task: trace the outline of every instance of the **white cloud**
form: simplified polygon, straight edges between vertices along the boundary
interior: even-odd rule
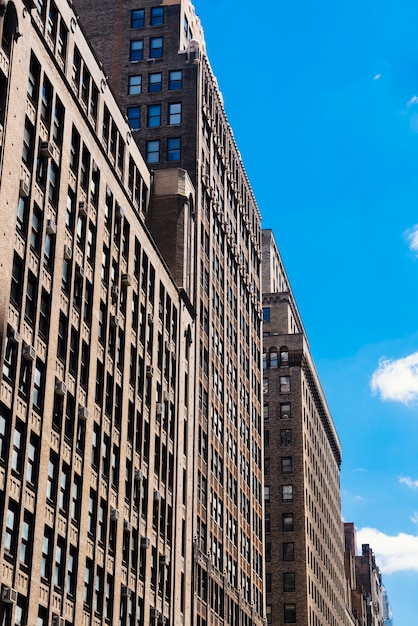
[[[411,515],[410,519],[414,524],[418,524],[418,512],[414,512],[412,516]]]
[[[409,246],[410,250],[418,257],[418,223],[411,228],[407,230],[404,234]]]
[[[409,107],[413,105],[418,103],[418,97],[414,95],[407,103],[407,107]]]
[[[373,78],[373,80],[379,80],[381,77],[381,73],[376,74]]]
[[[390,400],[399,402],[406,404],[418,399],[418,351],[408,356],[400,359],[394,360],[383,358],[379,360],[379,365],[371,377],[370,385],[373,393],[379,393],[382,400]]]
[[[382,573],[388,574],[400,571],[414,570],[418,572],[418,536],[401,533],[395,536],[387,535],[377,529],[371,528],[363,528],[357,531],[357,538],[359,554],[361,554],[361,544],[369,544],[375,555],[377,564]]]
[[[413,489],[418,489],[418,480],[413,480],[409,477],[400,477],[399,480],[399,482],[405,484],[409,487]]]

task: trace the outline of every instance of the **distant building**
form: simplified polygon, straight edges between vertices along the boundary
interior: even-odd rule
[[[385,590],[382,584],[382,578],[372,550],[368,544],[363,544],[361,556],[356,554],[356,544],[354,523],[344,523],[345,539],[345,554],[346,576],[349,591],[351,586],[351,610],[357,621],[356,623],[362,626],[392,626],[392,614]]]
[[[305,331],[271,230],[263,230],[262,235],[263,251],[263,391],[264,437],[266,596],[268,623],[275,625],[294,623],[312,626],[325,623],[335,626],[352,623],[346,607],[343,534],[340,501],[340,477],[341,447],[311,355]]]
[[[383,615],[384,619],[384,626],[394,626],[393,615],[387,592],[384,586],[382,589]]]

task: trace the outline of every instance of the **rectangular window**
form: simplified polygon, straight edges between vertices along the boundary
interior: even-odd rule
[[[289,403],[281,403],[280,406],[280,419],[290,419],[291,415],[291,404]]]
[[[292,513],[283,513],[282,516],[282,531],[285,532],[290,532],[294,530],[294,514]]]
[[[146,152],[147,162],[150,163],[155,163],[159,162],[160,158],[160,142],[158,141],[148,141],[146,145]]]
[[[292,444],[292,430],[290,429],[281,429],[280,432],[280,445],[283,446],[291,446]]]
[[[263,308],[263,322],[270,322],[270,308],[266,307],[267,308]]]
[[[285,624],[289,624],[296,623],[296,605],[293,603],[288,603],[284,604],[284,622]]]
[[[286,393],[291,391],[290,382],[290,376],[280,376],[280,392],[282,393]]]
[[[164,7],[154,7],[152,8],[151,9],[151,18],[150,22],[151,26],[156,26],[165,24],[164,23]]]
[[[151,73],[149,74],[149,78],[148,89],[149,93],[161,92],[162,90],[162,74],[161,72],[157,72],[155,73]]]
[[[138,106],[136,107],[128,107],[127,112],[128,121],[130,126],[132,130],[136,130],[140,129],[140,107]]]
[[[180,103],[169,103],[168,108],[168,124],[171,125],[177,125],[181,124],[182,120],[182,104]]]
[[[169,138],[167,141],[167,160],[170,161],[180,160],[181,154],[181,138]]]
[[[286,592],[294,592],[295,590],[295,572],[284,572],[283,575],[283,591]]]
[[[283,485],[282,488],[282,502],[292,502],[293,500],[293,486],[291,485]]]
[[[131,28],[140,28],[144,26],[144,9],[137,9],[131,11]]]
[[[288,474],[292,473],[293,469],[292,462],[292,457],[281,457],[281,473],[284,474]]]
[[[180,70],[169,71],[169,90],[175,90],[182,89],[182,71]]]
[[[141,93],[142,80],[142,76],[140,75],[132,75],[134,76],[129,76],[128,83],[128,94],[131,95],[137,95]]]
[[[133,62],[141,61],[143,58],[143,40],[131,40],[130,43],[130,61]]]
[[[161,125],[161,107],[160,103],[155,105],[150,105],[148,106],[147,115],[147,126],[150,127],[157,127]]]
[[[161,37],[152,37],[151,39],[150,37],[149,48],[149,58],[154,59],[163,57],[163,38]]]
[[[294,561],[295,557],[294,548],[294,542],[284,542],[282,545],[282,549],[283,561]]]

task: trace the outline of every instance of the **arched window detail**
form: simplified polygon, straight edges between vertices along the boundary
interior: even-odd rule
[[[7,8],[5,8],[4,0],[3,0],[3,4],[0,4],[0,11],[3,10],[4,17],[2,27],[2,33],[1,46],[8,58],[10,58],[13,42],[17,40],[19,36],[18,19],[16,8],[13,2],[6,2]]]
[[[283,366],[287,366],[289,361],[289,355],[288,348],[284,346],[283,345],[280,349],[280,365]]]

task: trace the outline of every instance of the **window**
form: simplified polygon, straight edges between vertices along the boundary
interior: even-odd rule
[[[266,394],[269,392],[269,379],[267,378],[263,378],[263,393]],[[263,360],[263,368],[264,366],[264,358]]]
[[[144,9],[137,9],[131,11],[131,28],[140,28],[144,26]]]
[[[283,575],[283,591],[286,592],[291,592],[295,591],[295,572],[284,572]]]
[[[180,138],[169,138],[167,141],[167,160],[169,161],[180,160],[181,152],[181,142]]]
[[[13,473],[20,474],[22,469],[23,462],[24,444],[24,428],[23,424],[17,420],[13,436],[13,443],[12,451],[11,468]]]
[[[264,517],[265,521],[265,533],[270,533],[271,531],[271,517],[270,513],[266,513]]]
[[[163,38],[161,37],[152,37],[151,39],[150,37],[149,50],[149,58],[153,58],[154,59],[163,57]]]
[[[127,112],[128,121],[132,130],[136,130],[140,129],[140,108],[139,106],[137,107],[128,107]]]
[[[271,604],[267,604],[266,607],[266,618],[268,626],[270,626],[272,623],[272,606]]]
[[[6,521],[4,539],[4,545],[5,555],[13,557],[15,553],[16,549],[17,530],[18,516],[18,512],[15,504],[11,503],[8,508],[6,514]]]
[[[162,90],[162,76],[161,72],[157,72],[155,73],[151,73],[149,74],[149,78],[148,89],[149,93],[161,92]]]
[[[286,393],[291,391],[290,384],[290,376],[280,376],[280,392],[282,393]]]
[[[281,473],[283,474],[287,474],[292,473],[293,469],[292,464],[292,457],[282,457],[281,460]]]
[[[265,486],[264,489],[264,500],[265,504],[269,504],[270,502],[270,488],[269,486]]]
[[[159,162],[160,158],[160,142],[158,141],[148,141],[146,145],[146,154],[147,162],[150,163],[155,163]]]
[[[283,561],[294,561],[295,557],[294,550],[294,542],[284,542],[282,545],[282,549]]]
[[[274,349],[270,351],[270,367],[273,368],[277,368],[278,366],[278,354],[276,350]]]
[[[151,9],[151,18],[150,22],[151,26],[156,26],[165,24],[164,23],[164,7],[154,7],[152,8]]]
[[[285,532],[289,532],[294,530],[294,514],[292,513],[283,513],[282,516],[282,531]]]
[[[287,347],[282,347],[280,350],[280,365],[283,366],[287,366],[289,363],[289,353]]]
[[[296,605],[293,603],[288,603],[284,604],[284,623],[287,624],[292,623],[296,623]]]
[[[182,71],[180,70],[169,71],[169,90],[173,90],[182,89]]]
[[[168,124],[171,125],[176,125],[181,124],[182,120],[182,104],[180,103],[170,103],[168,106]]]
[[[131,40],[130,43],[130,61],[133,62],[141,61],[143,58],[143,40]]]
[[[263,321],[266,322],[270,322],[270,308],[263,308]]]
[[[283,485],[282,488],[282,502],[292,502],[293,500],[293,486],[291,485]]]
[[[161,107],[160,103],[155,105],[149,105],[147,111],[147,127],[157,127],[161,125]]]
[[[131,95],[137,95],[141,93],[142,77],[141,75],[131,75],[133,76],[129,76],[128,83],[128,94]]]
[[[292,430],[290,429],[281,429],[280,432],[280,445],[283,446],[291,446],[292,444]]]
[[[268,420],[269,418],[269,404],[267,403],[266,402],[263,406],[263,414],[264,420]]]
[[[291,404],[289,403],[281,403],[280,406],[280,419],[290,419],[291,415]]]
[[[32,544],[32,517],[29,513],[25,511],[24,518],[21,528],[20,558],[20,563],[25,566],[30,567]]]

